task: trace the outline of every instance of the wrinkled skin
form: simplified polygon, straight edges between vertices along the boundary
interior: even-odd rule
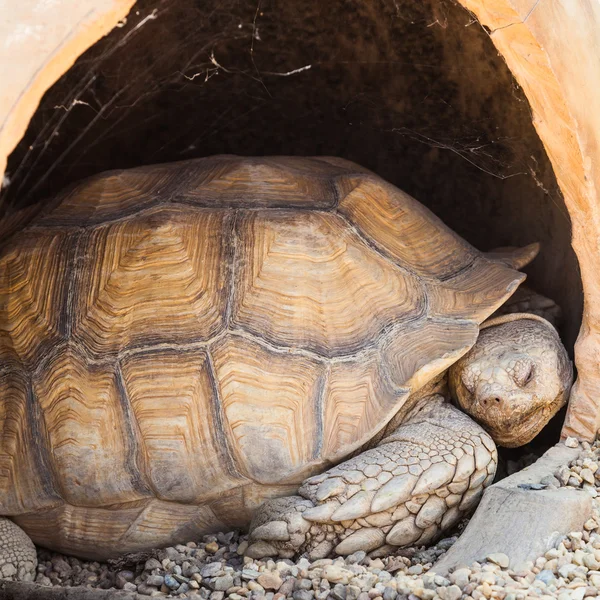
[[[494,443],[512,448],[529,442],[566,402],[572,379],[572,365],[553,325],[536,315],[510,314],[491,320],[484,324],[476,345],[449,370],[448,378],[453,399],[464,413],[439,394],[424,397],[399,427],[380,441],[378,445],[319,475],[307,479],[299,489],[299,495],[267,501],[258,510],[251,525],[251,545],[246,553],[255,558],[278,555],[289,558],[298,552],[308,552],[311,558],[320,558],[334,551],[343,556],[358,551],[391,550],[395,547],[430,543],[476,506],[485,488],[492,483],[497,465],[497,453]]]
[[[529,318],[506,322],[482,330],[476,345],[449,370],[449,383],[452,394],[460,408],[475,419],[492,437],[497,444],[506,447],[518,447],[531,441],[566,402],[573,376],[571,363],[555,329],[543,321]]]

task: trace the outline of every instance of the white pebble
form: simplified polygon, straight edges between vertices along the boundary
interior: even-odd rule
[[[486,557],[486,560],[495,564],[503,568],[508,568],[509,564],[509,559],[507,555],[503,553],[492,553]]]

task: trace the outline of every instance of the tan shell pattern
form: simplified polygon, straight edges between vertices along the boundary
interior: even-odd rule
[[[299,482],[361,447],[392,418],[409,395],[465,353],[477,339],[478,325],[510,295],[524,275],[486,258],[450,230],[418,202],[370,172],[344,160],[328,158],[245,158],[222,156],[185,162],[104,173],[58,196],[51,209],[10,242],[0,256],[0,515],[11,515],[38,544],[95,558],[191,539],[204,532],[247,524],[252,510],[268,497],[296,493]]]

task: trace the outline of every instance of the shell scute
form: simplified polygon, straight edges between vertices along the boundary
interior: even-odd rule
[[[244,259],[238,270],[235,304],[232,313],[233,323],[275,344],[306,349],[328,357],[353,354],[377,339],[385,328],[397,323],[416,320],[424,314],[426,307],[425,287],[413,275],[404,272],[368,246],[353,233],[342,219],[330,213],[281,211],[276,212],[261,212],[244,215],[238,226],[238,247],[243,248]]]
[[[357,359],[332,363],[330,368],[324,400],[324,436],[323,455],[333,462],[347,454],[348,449],[368,442],[375,431],[380,428],[382,420],[392,416],[401,402],[409,396],[410,388],[393,385],[378,349],[374,349]]]
[[[425,207],[412,197],[374,175],[357,175],[339,179],[338,186],[342,198],[337,209],[355,225],[362,235],[375,242],[390,258],[409,271],[427,279],[448,277],[459,272],[473,261],[479,253],[470,245],[451,230],[438,218]]]
[[[146,472],[149,484],[158,498],[164,500],[198,504],[220,492],[248,481],[236,474],[227,451],[227,444],[221,427],[220,408],[214,387],[208,353],[204,350],[153,349],[128,356],[121,361],[124,387],[139,436],[137,442],[144,460],[138,467]],[[199,456],[202,460],[202,468],[198,468]]]
[[[0,515],[13,515],[47,509],[62,503],[62,498],[55,492],[55,483],[49,457],[45,446],[43,425],[32,394],[30,381],[17,361],[8,361],[3,357],[3,369],[0,374]]]
[[[6,342],[2,344],[4,349],[8,347],[17,355],[26,368],[31,369],[48,349],[65,338],[66,320],[65,308],[71,271],[69,263],[72,256],[73,238],[63,231],[44,229],[28,231],[20,235],[18,243],[3,252],[0,258],[0,332]]]
[[[337,192],[332,180],[332,175],[346,173],[346,168],[326,163],[318,159],[307,157],[264,157],[258,158],[230,156],[224,156],[190,162],[174,193],[174,199],[179,202],[189,203],[196,206],[238,208],[286,208],[309,209],[330,208],[334,206],[337,200]]]
[[[57,475],[58,492],[65,501],[77,506],[98,507],[116,503],[127,503],[150,497],[151,492],[140,474],[135,445],[135,439],[131,434],[131,424],[121,394],[115,363],[89,364],[73,345],[65,345],[57,348],[33,378],[33,392],[39,404],[46,435],[36,443],[44,444],[47,438],[48,452],[52,459],[52,469]]]
[[[93,176],[73,186],[58,196],[53,203],[54,207],[35,222],[41,226],[75,226],[82,227],[99,224],[128,216],[162,203],[160,191],[165,182],[165,172],[160,168],[151,170],[147,168],[110,171]]]
[[[73,337],[81,342],[91,354],[98,357],[117,353],[131,347],[204,341],[217,334],[224,326],[229,280],[229,269],[225,237],[226,215],[222,210],[188,214],[185,209],[160,209],[154,213],[96,228],[86,232],[80,243],[77,279],[76,305],[73,318]]]
[[[321,398],[325,365],[307,356],[274,351],[256,341],[241,335],[227,335],[211,349],[216,383],[224,417],[226,434],[239,472],[258,483],[278,484],[287,476],[302,471],[309,462],[318,460],[322,434],[319,405]],[[296,480],[301,481],[304,477],[301,473]]]

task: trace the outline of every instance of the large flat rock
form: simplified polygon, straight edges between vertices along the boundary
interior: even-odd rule
[[[526,561],[534,560],[556,544],[559,537],[573,531],[580,531],[592,514],[592,498],[586,491],[566,488],[536,490],[527,488],[527,484],[538,484],[544,477],[554,474],[559,467],[578,457],[579,449],[568,448],[563,444],[558,444],[549,450],[533,465],[491,486],[486,490],[475,514],[459,539],[439,562],[434,565],[432,571],[443,575],[460,566],[467,566],[484,559],[490,554],[501,552],[509,557],[509,567],[518,570]]]

